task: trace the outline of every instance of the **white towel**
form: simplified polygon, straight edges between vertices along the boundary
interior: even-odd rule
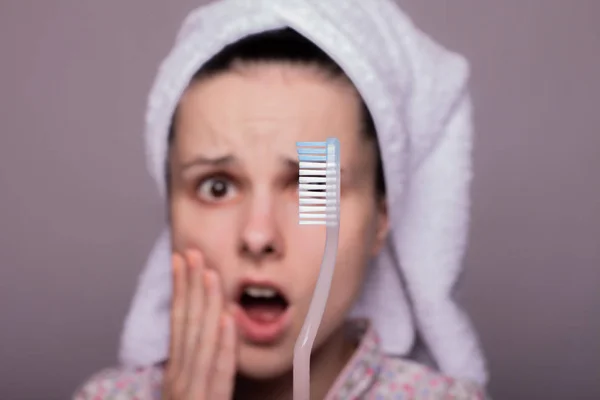
[[[467,237],[471,172],[472,125],[470,97],[467,90],[468,64],[462,57],[443,48],[417,29],[392,0],[221,0],[196,9],[185,20],[172,50],[162,64],[149,97],[145,136],[148,166],[161,194],[165,194],[165,165],[168,129],[173,112],[192,75],[209,59],[227,45],[249,35],[289,26],[316,44],[336,61],[351,79],[364,99],[375,121],[384,168],[392,230],[387,246],[371,268],[361,297],[352,314],[369,317],[381,337],[383,350],[390,354],[409,355],[418,335],[439,369],[448,375],[485,384],[487,380],[486,366],[477,337],[467,317],[452,296],[459,276]],[[121,361],[128,365],[147,365],[165,360],[168,354],[169,326],[169,306],[171,290],[169,233],[166,229],[157,242],[141,275],[133,302],[125,323],[120,352]]]

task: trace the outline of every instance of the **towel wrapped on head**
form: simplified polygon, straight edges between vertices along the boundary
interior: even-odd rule
[[[375,122],[384,170],[391,230],[387,245],[369,268],[366,282],[352,315],[369,318],[380,336],[383,349],[387,354],[408,356],[413,350],[418,337],[439,370],[449,375],[485,384],[488,374],[477,337],[468,318],[453,297],[464,255],[469,223],[469,189],[471,178],[472,119],[470,98],[467,89],[468,65],[464,58],[441,47],[419,30],[392,0],[221,0],[196,9],[186,19],[177,37],[174,47],[162,64],[149,97],[145,133],[148,167],[163,197],[166,190],[165,174],[168,132],[173,113],[192,76],[202,65],[226,46],[252,34],[289,27],[313,42],[339,64],[361,94]],[[120,358],[126,365],[147,365],[164,361],[168,355],[171,280],[169,232],[166,228],[156,243],[139,280],[137,290],[122,334]]]

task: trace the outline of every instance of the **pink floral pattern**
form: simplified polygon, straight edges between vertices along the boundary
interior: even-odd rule
[[[348,400],[353,399],[394,400],[484,400],[486,396],[482,388],[470,382],[457,380],[440,374],[420,364],[400,358],[386,356],[380,349],[378,335],[370,328],[362,337],[359,347],[331,389],[325,400]],[[75,394],[74,400],[160,400],[160,392],[163,376],[162,367],[154,366],[143,368],[115,368],[107,369],[91,377]]]

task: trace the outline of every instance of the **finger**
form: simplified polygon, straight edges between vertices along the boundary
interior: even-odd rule
[[[218,275],[214,271],[206,270],[206,294],[205,298],[206,304],[202,330],[200,340],[197,346],[194,373],[194,388],[192,393],[198,393],[207,388],[208,378],[210,374],[214,356],[218,342],[219,326],[219,322],[222,310],[222,304],[223,302]]]
[[[236,333],[233,319],[230,315],[224,314],[221,319],[220,336],[220,343],[218,352],[216,356],[213,372],[211,379],[211,395],[208,399],[221,400],[230,400],[233,394],[234,380],[236,368],[235,348],[236,344]]]
[[[188,277],[188,295],[186,300],[187,316],[184,329],[184,336],[182,372],[186,387],[193,378],[193,371],[196,348],[203,327],[204,303],[204,291],[203,276],[204,272],[202,254],[197,251],[188,251],[186,256],[189,274]]]
[[[185,325],[186,318],[186,304],[185,306],[187,287],[187,277],[186,267],[183,258],[177,254],[173,254],[172,258],[173,278],[173,288],[171,304],[170,321],[170,333],[169,356],[167,372],[167,379],[172,379],[181,371],[183,352],[183,329]]]

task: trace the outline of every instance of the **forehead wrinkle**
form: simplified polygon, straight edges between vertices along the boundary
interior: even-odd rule
[[[353,87],[342,80],[325,80],[320,75],[316,81],[313,75],[305,73],[309,81],[303,80],[299,73],[295,81],[295,69],[285,69],[274,82],[269,80],[269,74],[262,74],[257,67],[256,74],[235,77],[231,75],[212,78],[203,85],[194,85],[195,90],[187,92],[184,106],[187,120],[184,152],[190,147],[202,148],[205,153],[235,153],[238,157],[243,156],[247,163],[256,158],[266,160],[276,156],[276,152],[296,156],[295,141],[323,140],[331,136],[338,136],[342,143],[343,163],[347,175],[356,176],[361,175],[369,161],[362,153],[366,144],[358,137],[362,144],[354,144],[355,140],[347,136],[363,136],[358,132],[361,127],[359,100],[358,94]],[[330,85],[333,91],[323,90],[323,84]],[[277,73],[276,65],[270,75]],[[213,101],[215,95],[221,100]],[[268,95],[263,95],[268,90]]]

